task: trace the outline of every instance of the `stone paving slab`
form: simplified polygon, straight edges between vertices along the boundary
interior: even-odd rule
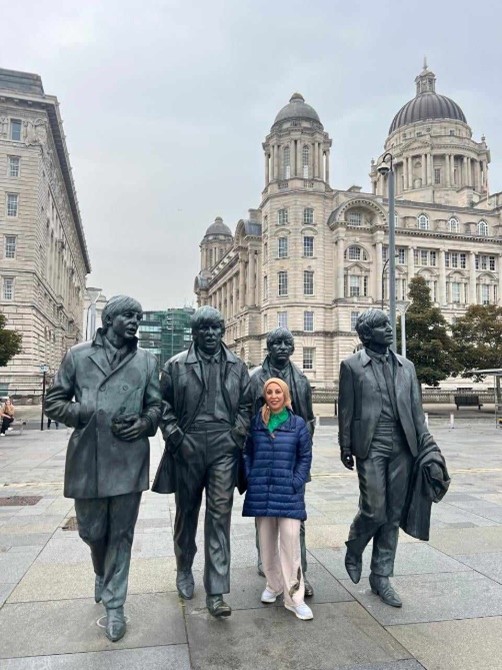
[[[405,626],[393,626],[387,629],[398,640],[417,658],[427,670],[502,670],[502,617],[493,618],[471,619],[460,621],[453,621],[435,622]]]
[[[131,595],[127,599],[126,613],[129,618],[127,634],[123,639],[115,643],[108,641],[102,628],[97,627],[96,621],[105,614],[104,607],[95,604],[93,599],[5,604],[0,611],[0,658],[10,658],[132,648],[145,647],[156,647],[166,645],[187,643],[182,611],[176,594],[163,594]]]
[[[403,602],[403,608],[395,608],[387,606],[371,591],[367,580],[363,579],[356,586],[348,579],[341,582],[357,600],[384,626],[399,624],[498,616],[502,615],[502,586],[482,575],[472,572],[447,573],[404,576],[394,578],[393,583]]]
[[[238,668],[242,670],[270,670],[274,668],[293,670],[335,670],[393,661],[410,658],[410,654],[367,613],[359,604],[343,602],[317,605],[315,621],[300,621],[290,612],[281,607],[275,607],[240,611],[238,615],[219,622],[203,611],[195,611],[186,617],[188,638],[193,670],[217,670]]]
[[[488,527],[471,528],[463,529],[432,529],[429,542],[430,545],[449,555],[474,554],[488,552],[498,552],[502,551],[502,526],[495,525]]]
[[[441,573],[469,571],[469,567],[463,562],[451,558],[422,542],[400,544],[399,542],[394,571],[395,576],[403,575],[424,574],[430,573],[435,574]],[[337,579],[346,580],[348,576],[344,565],[345,549],[329,548],[319,548],[310,550],[320,563]],[[370,571],[371,553],[371,546],[364,552],[362,578],[367,577]]]
[[[85,562],[69,564],[36,563],[29,570],[9,598],[9,603],[20,602],[62,600],[70,600],[90,597],[94,592],[94,575],[90,558]],[[175,590],[175,560],[171,558],[154,559],[131,559],[128,593],[159,593]]]
[[[186,644],[173,645],[135,649],[123,649],[115,651],[89,652],[35,657],[16,659],[4,659],[1,664],[2,670],[138,670],[191,670],[188,648]]]
[[[502,552],[488,552],[490,553],[479,554],[463,555],[455,556],[456,560],[465,564],[465,565],[499,583],[502,584]]]
[[[40,547],[34,546],[25,546],[12,548],[4,553],[0,554],[0,583],[18,583],[34,561],[40,551]]]

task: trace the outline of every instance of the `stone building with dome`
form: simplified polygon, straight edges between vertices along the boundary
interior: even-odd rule
[[[278,114],[263,144],[265,184],[259,208],[249,210],[248,218],[238,221],[234,235],[219,217],[207,230],[201,244],[201,269],[194,282],[199,305],[210,304],[221,310],[227,321],[226,343],[251,366],[259,364],[266,350],[266,333],[281,324],[293,331],[296,347],[293,358],[318,388],[330,388],[337,381],[340,361],[352,353],[358,341],[354,328],[358,314],[371,306],[379,306],[388,298],[388,211],[386,179],[375,169],[387,151],[392,153],[396,184],[396,289],[398,301],[406,301],[410,278],[420,274],[428,283],[432,299],[450,322],[465,312],[468,304],[501,304],[500,289],[502,282],[502,193],[489,194],[488,169],[491,156],[484,137],[476,141],[459,104],[436,92],[436,75],[426,66],[416,78],[416,96],[402,107],[392,121],[382,154],[370,167],[371,192],[364,192],[357,185],[342,191],[330,185],[329,162],[331,140],[315,110],[296,92]]]

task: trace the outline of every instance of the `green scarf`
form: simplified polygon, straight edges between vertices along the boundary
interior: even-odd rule
[[[274,432],[275,429],[281,425],[286,422],[289,416],[288,410],[284,406],[279,413],[271,414],[267,427],[270,433]]]

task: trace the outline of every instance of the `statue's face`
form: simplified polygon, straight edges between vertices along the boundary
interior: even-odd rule
[[[194,334],[193,338],[196,346],[209,356],[216,353],[221,345],[222,335],[222,330],[220,322],[203,322]]]
[[[277,339],[270,344],[269,352],[272,365],[283,365],[288,362],[294,350],[294,347],[291,341],[287,339]]]
[[[369,343],[369,348],[372,349],[372,343],[380,347],[384,346],[387,347],[391,346],[393,341],[393,333],[391,325],[389,319],[386,317],[384,321],[383,321],[372,329],[370,342]]]
[[[143,315],[142,311],[130,310],[115,316],[110,322],[110,326],[111,328],[117,336],[126,340],[131,340],[135,337],[141,320],[142,320]]]

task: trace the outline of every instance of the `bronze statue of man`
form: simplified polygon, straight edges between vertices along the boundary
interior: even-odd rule
[[[303,418],[306,423],[312,438],[315,428],[315,419],[312,406],[312,392],[309,380],[299,368],[290,360],[294,350],[294,338],[288,329],[279,327],[269,333],[266,340],[268,353],[262,365],[257,367],[251,371],[251,395],[253,403],[253,415],[257,413],[263,404],[263,389],[265,381],[272,377],[283,379],[287,384],[290,390],[293,412]],[[301,521],[300,533],[301,560],[305,586],[305,597],[313,597],[313,588],[306,576],[307,566],[307,552],[305,540],[305,522]],[[256,540],[258,555],[258,571],[260,575],[264,576],[261,563],[258,535],[257,533]]]
[[[389,350],[393,340],[392,329],[388,317],[381,309],[370,309],[361,314],[356,323],[356,331],[365,347],[341,363],[339,389],[339,441],[343,466],[353,470],[355,455],[360,491],[359,510],[350,528],[345,561],[347,571],[353,583],[358,583],[361,576],[363,550],[373,538],[370,581],[371,589],[388,605],[401,608],[402,602],[389,580],[393,572],[401,515],[406,499],[414,459],[417,455],[417,446],[424,435],[428,434],[421,402],[420,389],[413,363]]]
[[[245,364],[221,342],[225,329],[222,314],[213,307],[205,306],[196,310],[191,323],[193,342],[188,350],[176,355],[167,362],[161,374],[162,412],[160,425],[166,442],[166,450],[159,466],[159,474],[170,463],[175,465],[176,511],[174,533],[174,544],[177,566],[176,584],[180,598],[191,599],[194,591],[193,562],[197,549],[195,540],[200,506],[204,489],[206,502],[204,535],[205,553],[204,582],[208,610],[214,617],[227,617],[231,615],[231,609],[222,596],[230,591],[230,523],[239,461],[250,422],[249,375]],[[169,492],[155,486],[154,491]]]
[[[133,538],[142,492],[149,488],[149,437],[156,434],[161,405],[157,360],[152,354],[138,347],[136,333],[142,317],[141,304],[131,297],[120,295],[109,299],[102,313],[102,325],[92,341],[73,346],[66,354],[46,397],[45,412],[49,418],[75,428],[70,438],[66,458],[64,496],[74,499],[80,537],[89,545],[95,573],[95,601],[103,603],[106,609],[106,635],[112,642],[121,639],[126,629],[124,611]]]

